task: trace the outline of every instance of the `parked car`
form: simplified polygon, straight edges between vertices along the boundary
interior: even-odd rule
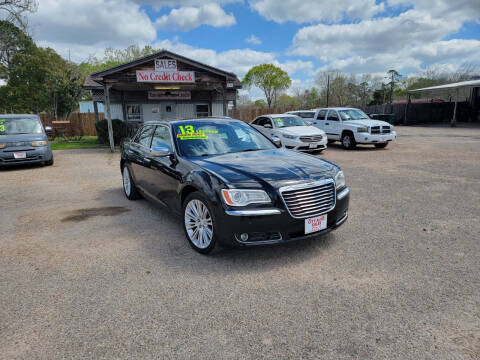
[[[35,115],[0,115],[0,166],[19,164],[27,164],[42,163],[46,165],[53,165],[54,161],[50,145],[45,131],[51,131],[50,127],[44,128],[39,117]]]
[[[357,144],[373,144],[377,148],[384,148],[392,141],[396,140],[396,133],[393,126],[387,122],[371,119],[361,110],[354,108],[326,108],[316,109],[314,117],[311,120],[313,125],[326,132],[329,142],[340,141],[345,149],[354,149]]]
[[[340,226],[348,218],[349,189],[346,185],[344,174],[336,164],[319,158],[287,150],[268,139],[252,127],[239,120],[220,118],[145,123],[135,136],[123,144],[120,166],[122,172],[124,193],[130,201],[144,196],[158,204],[164,205],[182,217],[185,234],[191,246],[200,253],[210,253],[219,243],[240,246],[250,246],[288,242],[324,234]]]
[[[298,116],[302,118],[308,125],[312,125],[315,114],[315,110],[298,110],[294,111],[289,111],[284,114],[289,114]]]
[[[269,138],[278,137],[285,148],[300,151],[322,151],[326,149],[327,145],[327,137],[324,131],[313,126],[308,125],[303,119],[295,115],[285,114],[271,114],[269,115],[263,115],[258,117],[251,122],[252,126]]]

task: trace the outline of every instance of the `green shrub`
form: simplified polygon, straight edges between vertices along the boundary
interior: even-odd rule
[[[126,132],[125,125],[123,121],[118,119],[112,119],[113,136],[115,145],[119,145],[124,137]],[[100,120],[95,124],[97,132],[98,138],[98,142],[102,144],[109,144],[108,127],[107,120]]]

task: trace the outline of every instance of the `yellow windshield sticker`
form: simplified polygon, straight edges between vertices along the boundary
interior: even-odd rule
[[[0,119],[0,133],[5,132],[5,126],[4,124],[5,120],[4,119]]]
[[[178,135],[177,133],[177,138],[181,140],[207,139],[208,139],[208,135],[205,134],[218,134],[218,130],[209,130],[197,129],[196,131],[192,125],[187,125],[185,126],[179,126],[180,133]]]
[[[274,119],[280,128],[281,127],[284,125],[283,120],[282,118],[276,118]]]

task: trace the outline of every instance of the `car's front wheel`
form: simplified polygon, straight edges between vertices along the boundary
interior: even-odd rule
[[[342,144],[345,149],[350,150],[355,149],[356,145],[356,143],[354,135],[350,132],[345,132],[342,137]]]
[[[213,210],[207,198],[199,192],[195,192],[188,195],[183,204],[184,225],[184,229],[188,240],[193,249],[202,254],[208,254],[216,247],[216,223],[213,214]]]
[[[123,189],[126,196],[129,200],[135,200],[140,198],[140,195],[137,190],[133,179],[131,176],[130,171],[127,165],[125,165],[122,171]]]

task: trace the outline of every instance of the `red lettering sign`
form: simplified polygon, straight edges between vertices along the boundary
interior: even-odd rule
[[[137,82],[142,82],[165,83],[169,82],[184,83],[195,83],[195,73],[192,71],[162,71],[140,70],[136,71],[137,78]]]

